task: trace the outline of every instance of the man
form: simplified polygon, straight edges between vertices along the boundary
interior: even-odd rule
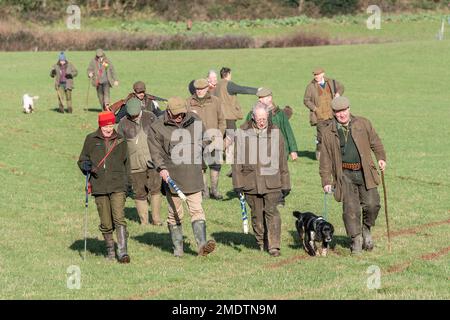
[[[127,115],[126,105],[129,100],[133,98],[137,98],[140,101],[141,109],[149,111],[153,113],[158,117],[165,113],[159,108],[157,101],[168,101],[162,98],[151,95],[146,93],[146,88],[145,83],[141,81],[138,81],[133,84],[133,91],[124,99],[122,99],[115,103],[110,106],[111,111],[113,111],[116,115],[116,123],[119,123],[120,120]]]
[[[380,209],[380,199],[377,189],[380,179],[371,154],[371,150],[377,159],[380,170],[384,171],[386,167],[386,156],[383,144],[369,121],[365,118],[352,115],[350,111],[350,101],[344,96],[333,98],[332,105],[334,119],[326,124],[322,132],[322,138],[320,164],[320,174],[323,188],[326,193],[331,193],[333,186],[335,190],[334,197],[339,202],[343,202],[343,218],[347,234],[352,239],[351,250],[352,254],[359,254],[364,249],[370,251],[374,246],[370,231],[374,225]],[[361,208],[363,213],[363,223],[361,228]]]
[[[286,113],[282,111],[273,101],[273,97],[272,92],[269,88],[260,88],[257,92],[258,101],[262,103],[267,106],[271,117],[272,123],[280,129],[284,139],[285,150],[285,154],[289,157],[294,161],[298,158],[297,149],[297,145],[296,140],[294,135]],[[246,121],[250,121],[252,118],[252,112],[249,112],[247,116]]]
[[[261,251],[268,250],[271,256],[276,257],[280,255],[281,243],[281,218],[277,207],[281,194],[285,197],[290,193],[290,181],[287,162],[287,158],[285,154],[284,139],[278,128],[270,122],[268,108],[259,101],[253,108],[251,120],[244,123],[237,132],[235,138],[235,162],[233,166],[233,186],[237,194],[244,193],[251,210],[251,217],[254,234]]]
[[[222,141],[226,126],[224,118],[222,106],[218,98],[210,94],[209,89],[209,82],[205,79],[199,79],[194,82],[196,92],[186,100],[188,111],[191,111],[197,114],[203,122],[205,128],[209,134],[209,138],[214,141],[219,142],[220,145],[211,152],[212,159],[206,164],[203,173],[204,189],[202,193],[204,199],[210,197],[213,199],[220,200],[224,197],[219,193],[218,188],[219,177],[221,166],[220,157],[216,157],[216,153],[219,154],[222,150]],[[209,166],[210,170],[211,190],[208,190],[208,182],[206,165]]]
[[[110,100],[110,87],[117,86],[119,85],[116,75],[114,67],[110,60],[107,58],[102,49],[97,49],[95,58],[91,60],[87,70],[88,76],[93,86],[96,87],[98,99],[103,110],[109,110]]]
[[[208,74],[207,75],[207,79],[209,87],[208,92],[209,92],[213,95],[216,95],[217,79],[217,74],[215,70],[209,70]]]
[[[161,186],[161,179],[158,172],[153,168],[149,168],[151,161],[151,156],[148,141],[148,137],[151,133],[150,126],[156,120],[156,116],[151,112],[141,109],[141,101],[133,97],[127,101],[126,108],[127,116],[121,119],[118,126],[118,133],[126,139],[128,147],[132,186],[135,194],[135,203],[141,224],[148,225],[148,201],[150,199],[152,220],[153,225],[162,226],[160,215],[161,201],[161,196],[160,192]]]
[[[344,91],[344,86],[336,80],[325,77],[325,70],[322,68],[315,68],[313,72],[314,79],[309,83],[306,89],[303,102],[310,112],[310,122],[311,126],[316,126],[317,133],[316,146],[316,159],[319,160],[320,158],[321,130],[333,117],[331,106],[331,102],[333,98],[341,96]]]
[[[51,68],[50,76],[55,79],[55,89],[57,93],[59,107],[57,112],[64,113],[64,105],[62,100],[63,95],[65,95],[68,109],[68,113],[73,113],[72,104],[72,98],[73,82],[73,78],[77,76],[78,72],[74,65],[66,59],[64,52],[61,52],[58,58],[58,62]]]
[[[202,205],[202,193],[203,188],[202,169],[202,160],[204,127],[199,117],[194,113],[187,110],[185,100],[179,97],[173,97],[168,100],[166,113],[154,122],[151,127],[152,134],[149,135],[150,141],[150,152],[152,156],[152,161],[164,182],[169,183],[169,176],[177,184],[179,188],[187,197],[186,202],[191,218],[193,232],[197,243],[199,256],[206,256],[216,248],[213,240],[206,241],[206,220]],[[182,225],[183,211],[182,200],[171,186],[164,184],[164,189],[168,203],[168,217],[167,221],[174,248],[174,256],[179,257],[183,256],[183,234]]]
[[[107,250],[107,258],[112,261],[115,257],[115,253],[113,235],[114,228],[116,231],[118,250],[117,254],[119,263],[130,263],[130,258],[127,252],[127,240],[128,234],[126,228],[127,225],[124,217],[125,194],[130,173],[130,168],[128,158],[127,145],[124,139],[114,129],[115,118],[112,112],[99,112],[98,119],[99,128],[95,131],[86,136],[83,148],[79,157],[78,164],[79,168],[85,175],[90,174],[90,182],[92,186],[92,194],[95,198],[95,201],[100,219],[99,231],[103,234]]]

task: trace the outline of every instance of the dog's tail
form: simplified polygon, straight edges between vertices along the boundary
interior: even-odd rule
[[[297,211],[293,211],[293,216],[297,218],[298,219],[300,219],[301,212]]]

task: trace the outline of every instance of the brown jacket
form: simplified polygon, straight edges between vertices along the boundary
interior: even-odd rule
[[[243,191],[248,194],[263,194],[290,189],[290,178],[288,169],[287,158],[285,154],[284,139],[282,133],[277,127],[270,123],[267,130],[258,136],[252,125],[252,120],[244,123],[240,128],[242,131],[238,131],[235,138],[235,164],[232,166],[233,170],[232,176],[234,188],[243,188]],[[259,157],[260,150],[260,146],[267,146],[267,153],[262,150],[262,156],[265,153],[270,156],[273,152],[278,152],[278,163],[272,163],[275,167],[271,168],[271,164],[264,165]],[[242,141],[240,141],[239,136],[243,132],[253,141],[249,144],[249,139],[245,139],[246,143],[242,145]],[[275,128],[278,132],[278,141],[273,141],[278,150],[272,150],[272,138],[275,138]],[[256,161],[251,161],[254,155]],[[240,159],[240,154],[245,158]]]
[[[223,104],[223,108],[224,118],[227,120],[237,120],[243,118],[243,113],[241,107],[238,102],[237,95],[230,95],[228,92],[228,80],[224,79],[220,79],[217,84],[215,93]]]
[[[71,63],[67,61],[66,64],[67,65],[66,69],[66,87],[65,85],[66,90],[71,90],[74,88],[73,83],[73,78],[77,77],[78,72],[74,65]],[[60,75],[61,65],[57,62],[52,68],[50,74],[50,76],[55,78],[55,89],[58,89],[60,80]],[[67,77],[68,75],[69,77],[68,79]]]
[[[369,120],[365,118],[351,115],[351,133],[360,156],[366,188],[369,189],[377,187],[380,181],[377,168],[372,158],[371,150],[375,154],[376,160],[386,160],[386,154],[382,143],[375,130]],[[342,159],[340,147],[339,137],[336,125],[336,120],[330,122],[323,128],[322,135],[322,142],[320,152],[320,166],[319,171],[321,178],[322,186],[329,185],[334,185],[335,189],[335,199],[339,202],[343,200],[342,185]]]
[[[151,155],[153,163],[158,172],[164,169],[168,170],[170,176],[176,183],[183,193],[189,194],[198,192],[203,190],[202,161],[203,146],[203,136],[205,129],[201,120],[194,112],[188,112],[180,126],[178,126],[169,120],[166,111],[163,116],[155,121],[151,126],[151,134],[148,135]],[[190,154],[183,154],[183,150],[188,150]],[[177,134],[186,133],[182,138]],[[172,194],[176,192],[171,189]]]
[[[106,57],[104,57],[103,63],[105,66],[106,74],[108,82],[111,88],[114,84],[114,81],[117,81],[117,77],[114,66],[113,65],[110,60]],[[98,83],[97,82],[99,74],[99,62],[97,58],[96,57],[91,60],[87,70],[88,76],[91,72],[93,73],[93,77],[91,79],[92,86],[97,87]]]
[[[310,110],[310,122],[311,126],[317,125],[317,116],[315,112],[319,105],[319,84],[313,79],[306,88],[303,101],[305,106]],[[344,85],[336,80],[324,77],[325,83],[329,88],[331,92],[332,97],[334,97],[336,93],[343,94],[344,90]]]
[[[191,111],[197,114],[203,122],[205,126],[206,130],[211,129],[219,129],[222,135],[225,133],[226,125],[223,112],[223,108],[219,98],[208,93],[207,93],[204,99],[199,99],[196,94],[193,95],[187,99],[187,105],[188,111]]]

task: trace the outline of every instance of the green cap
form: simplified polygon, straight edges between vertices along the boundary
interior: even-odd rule
[[[263,88],[259,88],[256,94],[259,98],[260,98],[272,95],[272,91],[268,88],[261,87]]]
[[[135,98],[132,98],[128,100],[126,104],[126,108],[127,114],[131,116],[138,116],[141,110],[141,103],[139,99]]]
[[[186,103],[185,100],[180,97],[175,96],[168,99],[167,104],[167,109],[170,110],[173,115],[176,115],[182,113],[186,113],[187,111]]]
[[[331,108],[332,106],[333,111],[339,111],[344,110],[350,107],[350,103],[349,99],[343,96],[341,96],[333,99],[331,103]]]

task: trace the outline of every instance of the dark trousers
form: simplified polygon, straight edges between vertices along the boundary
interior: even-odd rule
[[[255,195],[249,194],[245,194],[246,200],[250,207],[251,211],[251,217],[252,225],[256,240],[259,246],[262,247],[266,244],[268,249],[280,249],[281,241],[281,217],[277,207],[280,197],[280,192],[272,192],[274,193],[259,194]]]
[[[366,189],[362,170],[355,171],[344,169],[343,174],[343,217],[347,235],[353,237],[361,233],[361,211],[363,215],[363,223],[368,226],[374,226],[380,209],[380,198],[377,189],[378,188]]]
[[[104,84],[100,84],[96,87],[97,93],[98,98],[103,110],[105,110],[105,106],[110,104],[110,87],[109,83],[102,83]]]
[[[117,225],[121,225],[125,226],[127,225],[125,220],[124,213],[125,200],[126,200],[125,192],[117,192],[103,195],[95,195],[95,201],[100,219],[99,230],[103,233],[110,233],[114,230]]]

